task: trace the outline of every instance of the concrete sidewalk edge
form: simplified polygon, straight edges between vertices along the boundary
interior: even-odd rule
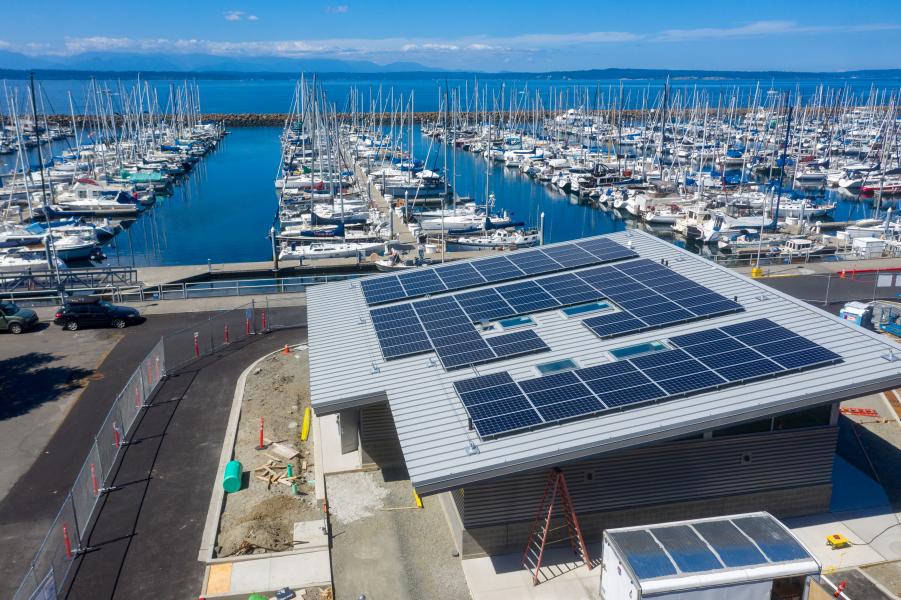
[[[232,405],[213,486],[213,490],[198,554],[198,561],[207,563],[213,559],[213,553],[218,525],[224,500],[224,489],[218,483],[224,475],[225,466],[232,458],[242,406],[247,377],[257,365],[269,357],[278,353],[283,350],[276,350],[261,357],[249,365],[240,375],[235,388]]]

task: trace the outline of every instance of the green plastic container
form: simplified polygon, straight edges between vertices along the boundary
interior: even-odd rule
[[[238,461],[233,460],[226,464],[222,486],[227,493],[233,493],[240,490],[242,483],[242,464]]]

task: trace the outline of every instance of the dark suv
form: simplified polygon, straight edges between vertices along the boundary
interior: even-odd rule
[[[141,319],[139,312],[135,308],[117,306],[95,298],[72,298],[59,308],[55,316],[54,322],[70,331],[74,331],[84,326],[112,326],[120,329],[132,324],[140,323]]]
[[[14,334],[18,334],[35,327],[38,322],[38,316],[33,310],[18,307],[15,303],[9,302],[0,302],[0,331],[8,331]]]

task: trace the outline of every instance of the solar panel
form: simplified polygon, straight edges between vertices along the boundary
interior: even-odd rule
[[[510,254],[507,259],[525,273],[529,275],[536,275],[559,270],[564,267],[559,263],[555,261],[545,254],[540,250],[532,250],[532,251]]]
[[[560,303],[556,300],[534,281],[525,281],[502,286],[496,288],[498,292],[516,311],[519,314],[559,307]]]
[[[475,269],[470,263],[459,263],[436,267],[434,271],[446,286],[449,290],[458,289],[485,284],[485,279]]]
[[[564,266],[573,268],[597,263],[597,257],[583,249],[575,245],[568,245],[547,247],[542,249],[544,253],[556,262]]]
[[[398,279],[405,291],[407,297],[426,295],[434,292],[448,290],[445,285],[433,270],[422,269],[424,270],[413,270],[398,276]]]
[[[534,426],[542,423],[542,419],[530,404],[518,386],[507,373],[498,373],[455,382],[454,386],[468,412],[476,430],[481,437],[490,437],[500,432],[514,431]]]
[[[406,294],[396,276],[382,278],[363,280],[361,285],[367,304],[372,305],[384,303],[404,298]]]
[[[550,349],[533,330],[529,330],[524,331],[514,332],[493,337],[487,339],[487,343],[498,357],[506,358],[550,350]]]
[[[688,322],[717,315],[743,311],[742,305],[691,281],[666,267],[645,259],[581,271],[574,274],[613,301],[622,309],[622,313],[607,315],[585,319],[583,324],[603,339],[684,322]]]
[[[489,315],[484,310],[493,310],[493,317],[515,312],[494,290],[479,290],[459,295],[461,300],[454,296],[443,296],[421,300],[408,304],[371,309],[370,314],[383,357],[388,360],[431,351],[435,352],[445,369],[450,370],[501,359],[549,350],[549,348],[533,330],[519,331],[492,337],[486,341],[473,326],[473,321]],[[463,310],[464,305],[470,308],[470,313]]]
[[[518,268],[505,257],[497,257],[480,260],[471,263],[478,273],[488,282],[496,282],[509,280],[524,277],[525,273]]]
[[[564,275],[553,276],[535,280],[538,285],[549,294],[555,298],[561,305],[569,305],[595,301],[604,298],[603,294],[577,277],[573,274],[562,274]]]
[[[491,321],[515,315],[516,311],[496,290],[492,288],[461,293],[454,295],[472,322],[479,322],[483,320]]]
[[[778,376],[796,369],[832,363],[842,360],[840,356],[797,335],[808,344],[801,349],[768,358],[740,339],[728,335],[724,326],[674,337],[667,341],[673,348],[598,365],[530,379],[514,383],[508,374],[487,376],[492,379],[476,378],[482,387],[489,382],[495,387],[488,393],[470,391],[473,379],[454,383],[466,407],[474,405],[473,397],[481,402],[494,401],[513,395],[522,395],[528,399],[542,423],[552,423],[611,410],[625,409],[643,403],[660,401],[769,376]],[[499,356],[504,348],[516,348],[520,345],[533,343],[547,349],[532,329],[488,338],[488,343]],[[734,330],[746,338],[760,327],[772,330],[777,327],[768,320],[757,320],[739,324]],[[489,435],[494,436],[512,432],[503,428],[503,420],[492,421]],[[791,337],[788,350],[796,349],[795,343]],[[540,423],[529,421],[528,427],[535,427]],[[517,430],[523,427],[516,421]]]
[[[507,256],[498,256],[461,263],[411,270],[398,275],[384,276],[360,281],[366,303],[371,306],[408,298],[412,298],[449,291],[454,291],[481,285],[519,279],[525,277],[636,257],[636,253],[608,239],[602,238],[575,243],[555,245],[545,248],[511,253]]]

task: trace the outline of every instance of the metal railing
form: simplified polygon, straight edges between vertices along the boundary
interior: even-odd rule
[[[14,273],[0,273],[0,291],[9,293],[16,292],[54,291],[62,287],[66,289],[103,289],[135,285],[138,281],[136,269],[123,267],[107,267],[99,268],[53,269],[37,269]]]
[[[279,278],[251,279],[198,282],[185,282],[147,286],[141,283],[100,289],[94,288],[70,288],[66,291],[73,294],[89,294],[98,296],[113,302],[139,302],[169,300],[181,300],[218,297],[257,296],[304,292],[308,286],[335,281],[339,281],[361,277],[364,274],[341,274],[339,275],[320,275]],[[0,299],[13,300],[23,306],[56,306],[62,302],[59,293],[43,293],[24,290],[14,292],[0,293]]]

